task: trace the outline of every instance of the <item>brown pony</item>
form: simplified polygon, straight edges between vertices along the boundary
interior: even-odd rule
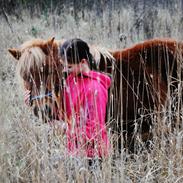
[[[181,81],[181,73],[183,49],[183,44],[172,39],[152,39],[138,44],[132,47],[117,51],[110,51],[110,53],[104,49],[94,47],[90,47],[90,50],[96,61],[97,69],[104,72],[111,74],[113,82],[109,93],[108,119],[112,121],[112,126],[115,132],[123,132],[123,136],[127,141],[127,145],[133,147],[134,139],[134,133],[140,132],[142,136],[143,141],[147,141],[151,135],[150,128],[152,124],[151,115],[159,111],[166,105],[168,97],[178,88],[179,81]],[[31,97],[39,100],[33,100],[36,107],[35,112],[38,106],[52,119],[57,118],[57,114],[56,110],[60,112],[59,101],[59,91],[62,86],[62,66],[59,61],[58,48],[63,42],[54,41],[54,39],[47,40],[49,41],[36,40],[25,43],[18,49],[9,49],[10,53],[18,60],[18,70],[20,75],[24,81],[25,88],[31,90]],[[56,97],[48,97],[52,90]],[[121,138],[119,138],[119,150],[121,147]],[[35,97],[41,95],[41,97]]]
[[[45,122],[50,121],[48,120],[58,119],[57,113],[59,103],[55,99],[53,101],[52,90],[54,94],[58,93],[62,79],[62,66],[60,63],[58,55],[58,47],[63,41],[54,41],[54,37],[46,41],[41,39],[35,39],[24,43],[17,49],[9,49],[9,51],[17,61],[17,71],[20,78],[23,82],[23,86],[25,90],[31,90],[30,97],[30,102],[31,100],[30,106],[33,106],[34,113],[37,117],[39,115],[38,112],[41,111],[41,115]],[[58,97],[53,97],[56,99]]]
[[[134,142],[135,134],[141,134],[141,139],[146,142],[151,138],[152,134],[151,132],[152,120],[154,116],[158,116],[161,112],[163,108],[169,107],[170,99],[174,92],[182,101],[182,95],[176,93],[178,88],[182,88],[181,80],[182,82],[182,67],[183,43],[171,39],[152,39],[122,50],[111,52],[116,61],[115,62],[114,81],[112,106],[115,106],[111,115],[113,119],[117,119],[116,129],[120,134],[123,130],[124,137],[127,138],[127,146],[134,147]],[[121,145],[121,140],[119,140],[119,148]]]

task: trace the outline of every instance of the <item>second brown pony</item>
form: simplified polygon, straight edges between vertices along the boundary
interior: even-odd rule
[[[153,117],[157,116],[170,104],[171,96],[179,89],[183,87],[181,83],[182,79],[182,70],[183,58],[182,60],[183,52],[183,44],[172,39],[152,39],[135,45],[129,48],[112,52],[111,53],[115,59],[114,74],[113,98],[111,98],[113,109],[111,115],[113,119],[116,119],[115,131],[119,133],[123,132],[126,146],[133,149],[136,135],[140,133],[142,141],[146,142],[152,138],[152,134],[151,127],[155,121]],[[119,148],[121,148],[121,139],[119,139],[118,144]],[[182,94],[175,94],[179,96],[182,102]]]

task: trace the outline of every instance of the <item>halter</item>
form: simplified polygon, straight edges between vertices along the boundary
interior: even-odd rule
[[[37,99],[41,99],[48,96],[48,97],[52,97],[52,92],[48,92],[47,94],[43,94],[31,97],[30,96],[30,101],[37,100]]]

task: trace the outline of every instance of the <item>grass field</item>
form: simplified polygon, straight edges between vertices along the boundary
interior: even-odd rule
[[[86,12],[83,19],[79,13],[77,22],[71,13],[67,14],[57,15],[53,13],[47,15],[43,15],[30,17],[25,10],[22,14],[22,19],[18,19],[14,16],[7,15],[8,20],[2,15],[0,18],[0,46],[1,53],[0,62],[0,166],[0,182],[4,183],[13,182],[48,182],[52,183],[61,182],[129,182],[156,182],[179,183],[183,182],[183,128],[176,128],[166,133],[174,118],[171,116],[177,116],[181,125],[183,124],[182,114],[182,110],[171,109],[166,111],[162,111],[161,121],[153,128],[154,134],[152,146],[152,151],[140,150],[135,154],[130,154],[124,151],[117,158],[113,159],[111,152],[111,157],[102,163],[102,169],[97,165],[93,171],[88,170],[85,159],[76,159],[68,157],[65,149],[65,139],[58,136],[48,125],[44,124],[33,115],[31,109],[27,108],[23,101],[23,91],[19,84],[15,73],[16,69],[16,62],[6,50],[11,47],[16,47],[25,41],[36,37],[46,39],[53,36],[57,39],[79,37],[90,43],[113,49],[126,47],[144,40],[148,38],[161,37],[170,37],[179,40],[183,40],[183,36],[182,32],[183,26],[183,15],[178,5],[173,13],[167,9],[157,8],[151,9],[151,13],[145,12],[145,15],[140,16],[141,12],[136,15],[134,9],[129,6],[128,8],[121,8],[119,12],[115,11],[111,14],[104,12],[102,16],[96,17],[95,12]],[[120,41],[120,36],[126,35],[126,41]],[[173,104],[173,97],[169,97]]]

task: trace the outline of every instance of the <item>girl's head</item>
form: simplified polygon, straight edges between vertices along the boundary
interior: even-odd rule
[[[90,52],[89,51],[89,47],[87,43],[80,39],[75,38],[67,41],[61,46],[60,51],[60,55],[62,59],[65,70],[65,71],[69,72],[73,72],[78,73],[83,71],[87,71],[89,69],[93,69],[93,63],[94,61],[92,56]]]

